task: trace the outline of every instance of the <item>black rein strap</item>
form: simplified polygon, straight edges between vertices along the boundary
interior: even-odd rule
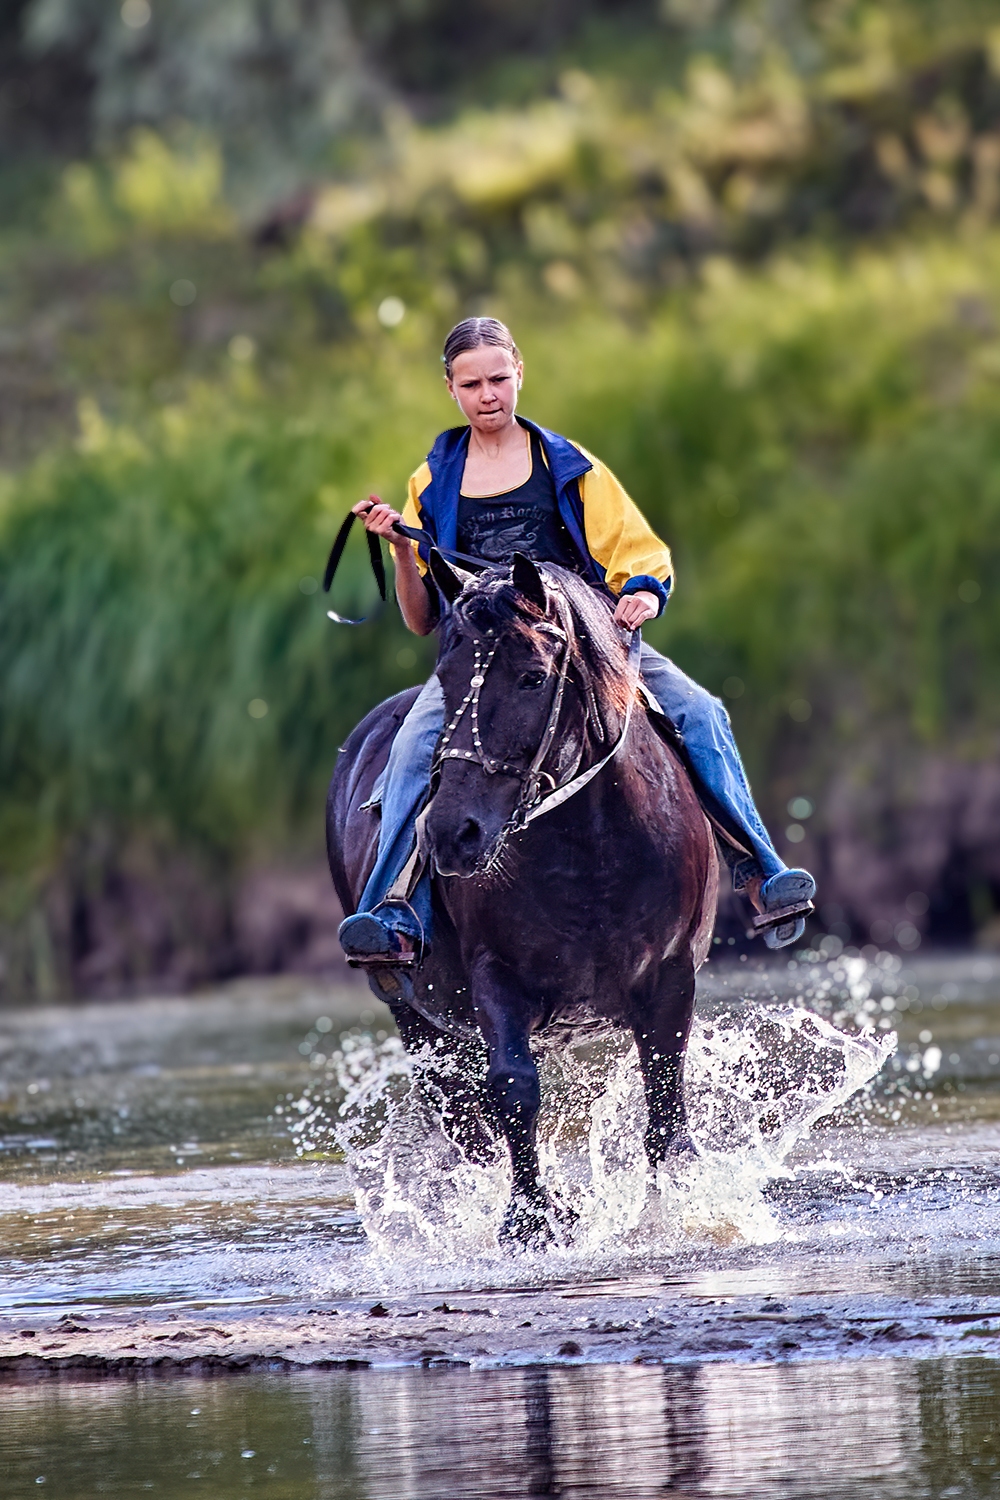
[[[393,527],[394,531],[410,540],[425,544],[428,548],[435,547],[448,560],[480,572],[491,565],[482,559],[458,552],[440,548],[430,534],[421,528],[414,528],[397,521]],[[360,517],[350,510],[341,525],[328,558],[323,578],[323,592],[328,593],[344,552],[353,523]],[[378,534],[365,530],[366,538],[372,570],[377,583],[381,600],[384,605],[387,597],[385,569]],[[365,624],[365,619],[353,620],[329,610],[328,615],[336,624],[355,625]]]

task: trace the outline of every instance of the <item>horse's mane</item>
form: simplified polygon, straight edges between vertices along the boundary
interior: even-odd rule
[[[599,703],[623,715],[627,707],[629,690],[626,672],[626,651],[621,632],[614,623],[611,601],[572,571],[547,562],[539,567],[550,595],[558,592],[569,607],[574,629],[572,660],[585,686],[590,688]],[[544,624],[559,624],[555,603],[551,601],[546,615],[514,585],[508,570],[490,569],[469,580],[444,622],[442,633],[442,651],[447,651],[454,640],[468,629],[499,635],[516,632],[532,638]]]

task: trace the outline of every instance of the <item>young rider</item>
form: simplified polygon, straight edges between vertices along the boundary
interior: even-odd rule
[[[611,472],[577,444],[515,415],[524,365],[507,327],[493,318],[469,318],[453,328],[444,345],[445,382],[469,425],[443,432],[410,480],[403,516],[374,496],[354,508],[369,531],[386,538],[393,550],[397,599],[407,626],[418,635],[427,635],[438,621],[438,598],[417,545],[392,531],[396,521],[425,529],[441,547],[505,565],[517,550],[537,561],[565,565],[617,597],[614,618],[623,629],[634,630],[663,611],[672,585],[672,557]],[[386,898],[413,849],[416,819],[428,795],[433,754],[444,723],[443,695],[436,676],[430,677],[396,735],[383,780],[378,858],[355,914],[342,922],[338,936],[349,959],[357,963],[414,963],[430,932],[431,898],[427,872],[407,901]],[[641,678],[683,740],[704,803],[750,853],[731,857],[733,880],[761,913],[803,904],[816,893],[810,873],[784,866],[758,815],[723,704],[644,642],[641,651]],[[766,945],[777,949],[799,940],[805,928],[800,916],[764,932]]]

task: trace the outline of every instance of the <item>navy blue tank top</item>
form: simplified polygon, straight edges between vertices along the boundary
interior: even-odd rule
[[[492,563],[507,565],[516,550],[538,562],[553,562],[577,572],[583,571],[576,549],[558,511],[555,483],[542,455],[539,437],[532,432],[530,440],[532,466],[528,479],[515,489],[494,496],[476,497],[459,494],[457,549]]]

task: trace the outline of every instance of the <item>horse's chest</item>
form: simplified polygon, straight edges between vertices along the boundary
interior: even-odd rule
[[[582,879],[564,868],[550,870],[547,879],[516,905],[507,904],[503,924],[491,919],[486,910],[474,928],[509,970],[516,971],[527,988],[591,1005],[610,991],[628,989],[666,942],[653,889],[644,897],[612,871],[591,868]]]
[[[670,879],[669,850],[643,829],[604,820],[591,839],[553,839],[535,887],[543,899],[532,903],[539,925],[555,924],[558,928],[577,932],[581,941],[606,944],[613,930],[626,918],[630,928],[653,912],[663,912],[663,896]]]

